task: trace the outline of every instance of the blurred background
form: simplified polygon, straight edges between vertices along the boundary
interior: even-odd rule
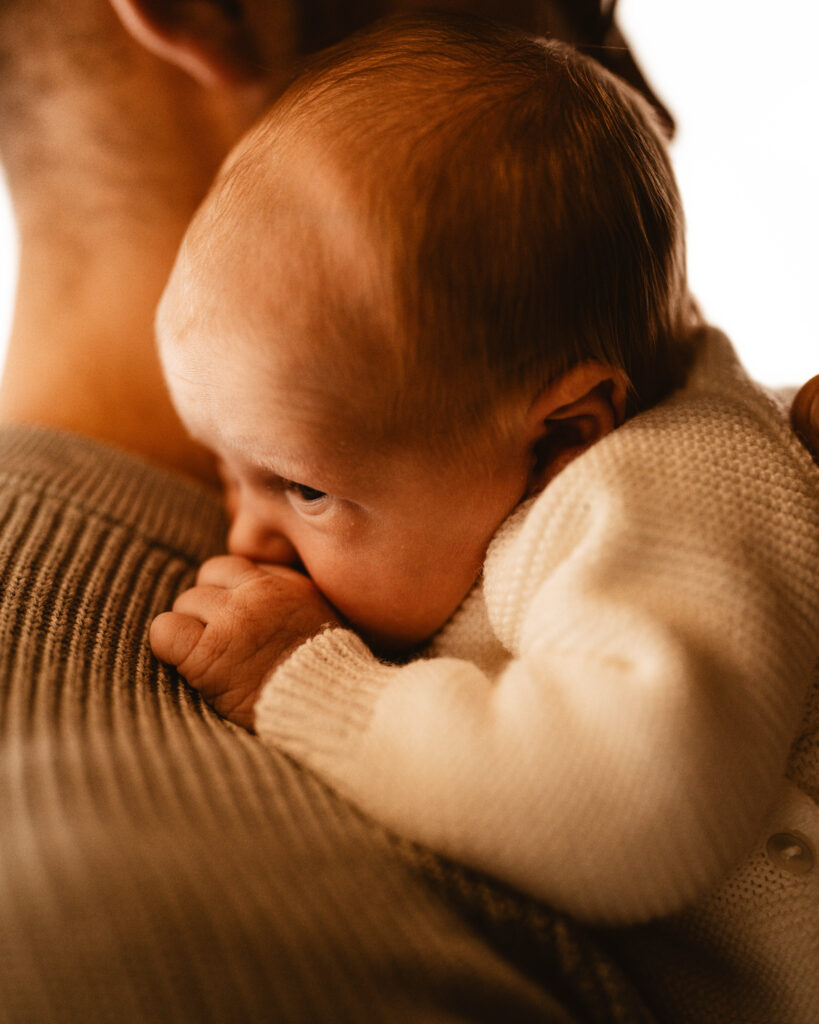
[[[672,150],[687,215],[689,271],[692,287],[709,319],[727,331],[752,374],[768,384],[797,384],[819,372],[819,183],[815,142],[819,93],[819,60],[815,54],[819,32],[819,4],[805,0],[620,0],[618,19],[649,79],[677,119],[678,131]],[[5,190],[0,183],[0,365],[10,322],[16,256],[14,231]]]

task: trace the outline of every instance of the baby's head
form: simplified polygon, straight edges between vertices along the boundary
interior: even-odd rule
[[[421,642],[445,622],[475,582],[491,536],[516,504],[545,485],[570,459],[619,424],[627,413],[654,403],[680,381],[688,359],[691,315],[685,277],[682,213],[669,162],[646,103],[600,68],[560,44],[530,39],[513,30],[456,15],[386,22],[329,51],[302,75],[230,158],[187,234],[157,318],[161,355],[175,404],[192,435],[214,450],[223,465],[232,519],[229,548],[256,560],[302,565],[343,616],[379,649],[399,650]]]

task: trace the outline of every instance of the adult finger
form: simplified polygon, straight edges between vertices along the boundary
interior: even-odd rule
[[[819,464],[819,374],[806,383],[797,394],[791,407],[791,422],[794,430],[811,453],[815,461]]]
[[[182,665],[188,658],[199,642],[205,627],[202,622],[195,618],[175,612],[165,612],[156,617],[151,624],[149,638],[152,649],[157,658],[169,664],[176,666]]]

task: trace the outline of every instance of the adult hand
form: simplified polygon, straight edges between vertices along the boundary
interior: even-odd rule
[[[791,410],[791,422],[794,430],[811,453],[819,466],[819,374],[806,383],[796,395]]]
[[[225,555],[207,560],[200,568],[195,586],[179,595],[170,611],[157,616],[150,628],[150,643],[158,659],[173,665],[219,714],[252,731],[254,706],[267,676],[291,651],[329,624],[338,623],[337,615],[308,577],[284,566],[260,565],[240,556]]]

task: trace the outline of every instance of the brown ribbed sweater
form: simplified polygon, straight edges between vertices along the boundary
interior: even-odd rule
[[[197,563],[223,546],[224,521],[213,494],[113,449],[83,439],[34,428],[0,429],[0,1023],[7,1024],[305,1021],[642,1021],[650,1018],[627,981],[581,929],[568,920],[426,853],[391,840],[288,759],[212,714],[180,680],[153,660],[146,641],[149,621],[192,581]]]

